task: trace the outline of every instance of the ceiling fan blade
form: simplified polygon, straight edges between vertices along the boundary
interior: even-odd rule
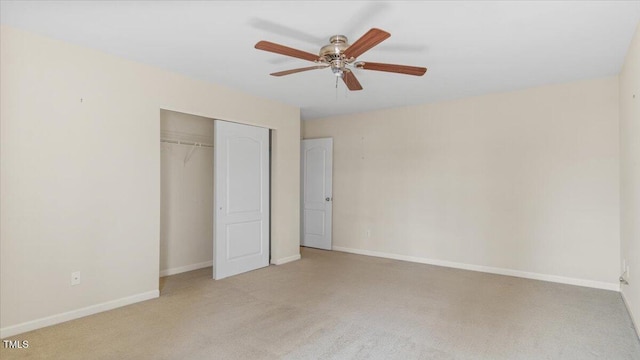
[[[363,89],[361,85],[355,76],[351,71],[345,71],[342,78],[348,89],[353,91],[357,90],[361,90]]]
[[[305,60],[311,61],[315,61],[319,60],[319,56],[314,54],[295,49],[267,41],[259,41],[255,46],[255,48],[261,50],[275,53],[288,56],[299,58]]]
[[[417,76],[421,76],[426,73],[427,69],[423,67],[418,67],[402,65],[392,64],[377,63],[367,62],[362,62],[356,65],[356,67],[361,69],[389,72],[411,75]]]
[[[344,51],[344,54],[347,59],[352,58],[350,57],[356,58],[365,52],[369,50],[380,43],[386,39],[390,37],[390,33],[376,28],[372,28]]]
[[[301,72],[318,69],[324,69],[328,67],[328,65],[324,65],[326,66],[314,66],[302,68],[293,69],[274,73],[269,74],[275,76],[282,76],[296,73]]]

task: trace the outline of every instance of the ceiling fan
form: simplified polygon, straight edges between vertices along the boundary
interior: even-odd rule
[[[356,61],[357,57],[369,50],[383,41],[390,37],[390,33],[376,28],[372,28],[355,42],[349,45],[346,35],[336,35],[329,38],[330,44],[321,47],[318,55],[266,41],[260,41],[255,45],[256,49],[293,57],[314,62],[315,66],[293,69],[269,74],[273,76],[282,76],[312,70],[330,68],[333,74],[343,80],[349,90],[362,90],[362,86],[353,73],[353,68],[388,72],[419,76],[424,75],[427,69],[423,67]]]

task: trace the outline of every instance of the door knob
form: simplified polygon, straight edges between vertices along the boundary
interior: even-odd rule
[[[332,200],[332,198],[328,197],[327,196],[325,200],[327,201],[327,202]]]

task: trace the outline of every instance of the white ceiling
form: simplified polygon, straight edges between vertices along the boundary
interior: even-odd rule
[[[526,2],[486,1],[427,2],[293,1],[234,2],[140,1],[130,2],[60,1],[3,1],[0,6],[0,18],[2,23],[156,66],[196,78],[300,107],[303,119],[307,119],[458,98],[548,84],[614,75],[618,73],[640,17],[640,1],[573,1],[565,2],[537,1]],[[268,75],[273,72],[312,65],[312,63],[254,49],[255,42],[266,40],[314,53],[334,34],[344,34],[353,42],[373,26],[391,32],[392,37],[358,58],[363,60],[421,66],[429,68],[425,77],[419,77],[362,70],[355,70],[364,91],[348,92],[341,81],[335,89],[335,79],[329,69],[310,71],[278,78]]]

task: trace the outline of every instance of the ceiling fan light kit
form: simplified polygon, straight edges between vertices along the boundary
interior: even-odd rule
[[[330,68],[336,78],[341,78],[349,90],[363,90],[352,70],[356,69],[380,71],[418,76],[424,75],[427,69],[423,67],[356,61],[359,56],[391,36],[388,32],[376,28],[372,28],[354,43],[349,45],[347,36],[341,35],[335,35],[329,38],[330,43],[322,47],[317,55],[266,41],[260,41],[255,45],[256,49],[293,57],[314,62],[316,66],[288,70],[269,74],[273,76],[282,76],[312,70]]]

